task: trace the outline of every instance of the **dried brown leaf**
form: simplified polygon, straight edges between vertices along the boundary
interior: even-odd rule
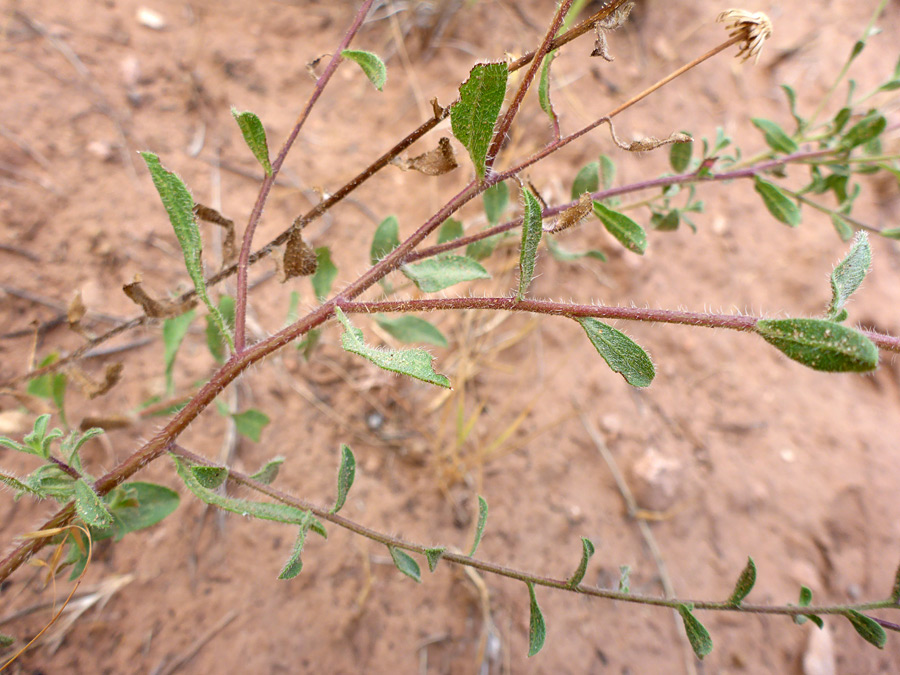
[[[141,306],[147,316],[151,318],[171,318],[181,315],[196,305],[196,299],[192,299],[181,302],[161,301],[154,299],[142,288],[142,277],[138,274],[133,282],[123,286],[123,291],[132,301]]]
[[[194,204],[194,213],[196,217],[203,221],[218,225],[225,229],[225,237],[222,245],[223,249],[223,264],[227,265],[233,262],[237,257],[235,226],[233,221],[225,217],[215,209],[201,204]]]
[[[576,225],[590,215],[592,211],[593,203],[590,193],[586,192],[579,197],[578,202],[574,205],[561,213],[552,227],[548,232],[553,233],[557,233]]]
[[[86,308],[83,302],[80,290],[76,290],[74,295],[67,308],[67,320],[71,327],[73,327],[80,322],[86,313]]]
[[[291,278],[299,276],[308,276],[314,274],[317,268],[317,259],[314,249],[303,240],[300,228],[293,228],[283,249],[278,249],[273,253],[278,281],[284,283]]]
[[[391,162],[403,170],[414,170],[426,175],[435,176],[442,175],[458,167],[458,163],[452,146],[448,137],[442,137],[439,141],[438,147],[415,157],[408,159],[397,157]]]

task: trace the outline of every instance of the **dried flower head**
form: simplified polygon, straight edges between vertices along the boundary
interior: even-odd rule
[[[726,27],[730,32],[731,37],[741,36],[742,40],[740,49],[737,56],[745,61],[753,56],[758,62],[762,47],[765,41],[771,37],[773,31],[771,22],[767,15],[761,12],[752,13],[744,10],[731,9],[723,12],[717,17],[717,22],[730,22]]]

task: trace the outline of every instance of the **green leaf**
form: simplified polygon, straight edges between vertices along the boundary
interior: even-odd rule
[[[268,461],[256,472],[250,476],[253,479],[264,484],[268,485],[274,482],[280,470],[281,465],[285,462],[285,458],[278,456]]]
[[[622,375],[629,384],[636,387],[648,387],[655,376],[655,368],[647,353],[638,345],[623,333],[591,317],[577,319],[587,334],[588,338],[613,371]]]
[[[543,231],[542,226],[542,208],[536,197],[527,189],[523,189],[523,194],[525,205],[523,218],[519,268],[520,272],[517,298],[520,300],[524,298],[533,277],[537,252]]]
[[[440,244],[448,242],[462,237],[464,233],[463,223],[453,218],[448,218],[441,226],[438,232],[437,243]]]
[[[558,129],[558,117],[554,110],[550,96],[550,67],[557,54],[557,49],[546,54],[543,61],[538,89],[539,103],[542,110],[547,114],[554,129]]]
[[[805,125],[805,121],[798,115],[796,107],[797,99],[795,91],[791,86],[782,83],[781,87],[787,97],[790,113],[794,119],[796,126],[798,132],[803,129]]]
[[[750,592],[755,584],[757,573],[756,567],[752,558],[748,556],[748,563],[742,571],[737,581],[734,589],[728,601],[731,605],[739,606],[743,600]]]
[[[295,507],[280,503],[255,502],[251,500],[228,497],[207,489],[203,487],[186,466],[177,456],[171,455],[176,467],[176,471],[189,490],[206,503],[239,515],[289,524],[303,525],[309,514]],[[312,529],[322,534],[325,530],[319,525],[313,524]]]
[[[430,572],[434,572],[439,561],[443,555],[446,549],[445,547],[434,547],[425,549],[425,554],[428,564]]]
[[[337,497],[335,505],[330,512],[334,514],[338,513],[344,504],[348,493],[354,481],[356,464],[354,455],[348,445],[342,444],[341,449],[341,461],[338,474],[337,489]]]
[[[75,489],[75,480],[54,464],[46,464],[39,467],[25,478],[24,483],[32,490],[38,492],[43,497],[50,497],[61,503],[66,503],[74,497]]]
[[[887,125],[887,121],[885,117],[877,111],[873,111],[849,129],[843,136],[840,141],[839,148],[844,151],[848,151],[858,146],[866,143],[878,137],[885,129]]]
[[[832,320],[841,314],[844,305],[851,295],[858,289],[869,270],[871,263],[871,251],[866,233],[859,231],[849,252],[845,258],[836,266],[831,275],[832,299],[826,316]]]
[[[171,394],[174,390],[173,368],[176,356],[179,348],[188,331],[189,327],[195,316],[195,309],[184,314],[164,321],[162,331],[164,347],[164,357],[166,385],[167,392]]]
[[[631,568],[627,565],[620,565],[620,577],[618,587],[618,592],[628,594],[630,593],[630,576]]]
[[[374,234],[372,245],[370,251],[370,262],[374,265],[390,253],[400,245],[399,234],[399,226],[397,218],[392,215],[384,219],[378,226]]]
[[[761,195],[767,209],[776,219],[792,227],[798,226],[801,221],[801,213],[800,208],[795,201],[788,196],[781,188],[772,183],[755,176],[754,180],[756,192]]]
[[[821,630],[824,626],[824,623],[820,617],[812,614],[806,615],[796,615],[794,618],[794,622],[800,626],[808,620],[809,620],[816,624]],[[812,591],[807,587],[801,586],[798,605],[802,607],[808,607],[812,600]]]
[[[37,498],[44,498],[45,496],[42,492],[20,481],[13,476],[2,472],[0,472],[0,482],[10,488],[16,493],[17,498],[23,494],[28,494]],[[9,440],[7,439],[0,439],[1,440]]]
[[[577,588],[585,576],[588,564],[591,558],[595,552],[595,548],[593,544],[589,539],[582,537],[581,539],[583,547],[582,557],[578,567],[569,579],[567,583],[567,588]]]
[[[593,212],[601,221],[606,229],[627,249],[635,253],[642,255],[646,249],[647,243],[646,234],[642,227],[627,216],[611,209],[598,201],[593,201]]]
[[[651,219],[651,226],[658,231],[673,231],[678,229],[681,217],[678,209],[673,209],[665,213],[654,213]]]
[[[51,414],[41,415],[35,420],[32,432],[23,437],[23,444],[18,444],[10,439],[5,439],[4,446],[22,452],[35,455],[44,459],[48,459],[50,452],[50,445],[52,441],[63,436],[63,432],[59,429],[53,429],[48,433],[47,428]]]
[[[886,238],[893,239],[900,239],[900,228],[889,228],[880,230],[880,235]]]
[[[599,191],[599,177],[600,163],[595,161],[588,164],[579,170],[573,182],[571,196],[574,201],[586,192],[593,193]]]
[[[693,151],[693,141],[686,143],[674,143],[670,146],[669,153],[669,159],[672,169],[677,173],[682,173],[689,167]]]
[[[326,247],[320,247],[315,250],[317,261],[317,271],[310,277],[314,292],[319,302],[324,302],[331,290],[338,273],[338,269],[331,260],[330,248]]]
[[[900,604],[900,567],[899,565],[896,571],[891,593],[890,598],[894,604]]]
[[[785,132],[781,128],[776,122],[762,118],[752,118],[751,121],[764,135],[764,139],[768,146],[777,153],[788,154],[798,151],[798,144]]]
[[[173,512],[178,506],[180,498],[177,492],[161,485],[143,482],[131,482],[120,485],[107,496],[112,523],[107,529],[92,528],[92,537],[96,542],[113,536],[117,542],[127,534],[153,526]]]
[[[418,317],[410,315],[404,315],[394,318],[377,313],[374,318],[378,325],[393,337],[405,343],[426,343],[445,348],[448,344],[446,337],[431,323]]]
[[[83,479],[78,479],[74,482],[75,498],[75,506],[78,516],[87,524],[93,527],[104,528],[112,524],[112,518],[106,506],[90,485]]]
[[[13,644],[16,640],[16,638],[4,634],[0,634],[0,649],[4,649],[8,647]]]
[[[259,442],[263,428],[270,423],[270,418],[259,410],[251,408],[245,411],[233,414],[232,417],[235,423],[237,432],[255,442]]]
[[[710,635],[703,625],[695,618],[688,606],[682,604],[678,606],[678,611],[682,618],[684,626],[688,639],[695,654],[701,660],[713,650],[713,644]]]
[[[341,56],[356,62],[361,68],[366,76],[375,87],[381,92],[386,82],[387,73],[385,65],[381,59],[375,54],[367,51],[359,50],[342,50]]]
[[[303,565],[301,557],[307,534],[314,520],[311,513],[305,512],[307,519],[300,526],[298,534],[293,547],[291,555],[279,574],[278,579],[283,580],[289,580],[294,578],[300,574]]]
[[[421,574],[419,566],[414,559],[401,549],[392,546],[388,546],[390,554],[395,565],[400,572],[421,584]]]
[[[600,163],[600,173],[601,183],[604,190],[609,190],[613,185],[616,173],[616,167],[614,161],[606,155],[601,155],[599,159]]]
[[[209,490],[214,490],[221,486],[226,480],[229,472],[226,467],[214,466],[196,465],[190,467],[190,470],[199,484]]]
[[[479,514],[473,545],[471,550],[468,555],[470,557],[474,556],[482,538],[488,514],[488,504],[479,494],[478,498],[479,506]]]
[[[484,179],[487,153],[505,95],[508,75],[507,63],[489,63],[473,66],[468,79],[459,87],[460,99],[450,110],[452,132],[467,150],[473,162],[479,180]]]
[[[258,116],[249,111],[240,112],[233,106],[231,112],[239,127],[245,141],[253,154],[265,170],[266,175],[271,176],[273,171],[269,156],[265,130]]]
[[[557,260],[565,262],[571,262],[586,257],[596,259],[605,262],[607,259],[606,255],[600,250],[590,250],[582,252],[573,252],[566,249],[556,243],[555,239],[551,237],[546,240],[548,249],[553,257]]]
[[[528,588],[530,600],[529,641],[529,657],[536,655],[542,648],[544,644],[546,636],[546,625],[540,608],[537,601],[534,586],[532,582],[525,582]]]
[[[836,114],[832,122],[833,128],[833,133],[836,134],[840,133],[846,125],[850,118],[852,111],[849,107],[844,107]]]
[[[432,363],[433,357],[422,349],[392,350],[382,350],[371,347],[365,344],[362,331],[353,326],[340,308],[335,308],[335,316],[343,325],[345,330],[341,337],[342,347],[347,351],[362,356],[385,370],[402,374],[439,386],[450,388],[450,380],[443,375],[438,374],[433,370]]]
[[[880,649],[883,649],[886,643],[887,636],[883,628],[873,619],[855,610],[850,609],[845,615],[859,635],[868,642]]]
[[[207,345],[214,359],[219,363],[224,363],[226,356],[224,346],[228,344],[228,340],[234,325],[235,307],[235,301],[233,297],[224,294],[219,300],[218,308],[226,327],[229,332],[229,337],[222,334],[214,318],[211,314],[206,314],[206,335]]]
[[[55,406],[59,412],[64,424],[66,424],[64,409],[64,398],[67,381],[66,373],[47,373],[47,374],[31,379],[25,389],[28,394],[53,401]],[[58,352],[53,352],[43,359],[37,366],[41,368],[55,363],[59,357]]]
[[[459,283],[473,280],[490,278],[490,274],[477,262],[467,256],[446,255],[427,259],[419,263],[402,266],[402,272],[414,282],[419,289],[425,292],[432,292],[439,291]]]
[[[466,248],[466,256],[474,260],[479,261],[490,257],[498,244],[503,234],[496,234],[468,244]]]
[[[877,368],[879,355],[877,347],[860,332],[837,323],[821,319],[799,319],[761,320],[756,323],[756,330],[764,339],[790,358],[816,370],[831,372],[865,372]]]
[[[177,175],[164,169],[155,154],[148,152],[141,152],[171,223],[183,253],[186,268],[195,288],[197,295],[207,307],[215,322],[233,350],[233,345],[221,315],[208,296],[201,260],[202,242],[193,211],[194,203],[191,195],[186,186]]]
[[[853,235],[854,231],[853,227],[839,214],[832,212],[831,217],[832,224],[842,240],[843,241],[848,241]]]
[[[495,226],[499,223],[501,218],[509,203],[509,188],[505,182],[499,182],[489,188],[483,192],[482,197],[485,213],[488,221],[491,226]]]

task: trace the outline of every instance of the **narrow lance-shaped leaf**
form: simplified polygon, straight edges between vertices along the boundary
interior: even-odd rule
[[[738,606],[750,592],[755,584],[757,573],[756,567],[752,558],[748,557],[747,564],[741,573],[737,581],[734,589],[729,599],[729,603]]]
[[[645,351],[625,334],[593,318],[588,317],[577,319],[587,334],[588,338],[613,371],[622,375],[629,384],[636,387],[648,387],[655,376],[655,370],[654,365]]]
[[[228,469],[225,467],[198,465],[190,466],[190,471],[201,486],[209,490],[215,490],[224,483],[228,476]]]
[[[478,498],[479,506],[479,515],[477,523],[473,545],[469,553],[469,557],[474,556],[482,538],[488,515],[488,504],[479,494]]]
[[[394,318],[379,314],[374,317],[379,326],[398,340],[408,343],[427,343],[442,347],[446,347],[448,343],[446,338],[441,331],[428,321],[412,315],[405,315]]]
[[[557,54],[557,49],[546,54],[542,66],[538,90],[540,108],[548,115],[556,137],[559,137],[559,122],[558,117],[554,109],[550,95],[550,71],[551,65]]]
[[[12,475],[2,472],[0,472],[0,483],[4,484],[10,488],[19,495],[22,494],[28,494],[37,498],[41,499],[45,497],[43,493],[20,481]]]
[[[425,549],[425,554],[428,564],[430,572],[434,572],[439,561],[443,555],[446,549],[445,547],[433,547]]]
[[[759,130],[763,132],[765,141],[770,148],[778,153],[787,154],[797,151],[798,147],[797,143],[786,133],[781,128],[777,123],[763,118],[753,118],[751,121]]]
[[[678,606],[678,611],[682,618],[684,626],[687,636],[692,648],[696,655],[701,660],[713,650],[713,642],[707,630],[694,616],[688,606],[682,604]]]
[[[890,598],[896,604],[900,604],[900,567],[899,565],[896,571],[893,585]]]
[[[525,205],[522,227],[519,268],[520,269],[518,293],[517,298],[520,300],[524,298],[533,277],[537,252],[542,234],[542,211],[540,203],[530,190],[524,189],[523,193]]]
[[[823,629],[824,623],[820,616],[810,614],[804,615],[796,615],[794,618],[794,622],[800,626],[808,620],[809,620],[818,626],[819,629]],[[802,607],[808,607],[812,600],[813,595],[811,590],[807,587],[801,586],[798,605]]]
[[[508,75],[507,63],[487,63],[474,66],[468,79],[460,87],[460,100],[451,107],[451,126],[453,134],[466,148],[473,162],[478,178],[482,179],[485,174],[487,153],[505,95]]]
[[[873,619],[855,610],[850,609],[845,615],[859,635],[869,643],[881,649],[885,646],[887,637],[883,628]]]
[[[162,331],[164,347],[164,368],[167,391],[171,393],[174,389],[173,373],[175,357],[195,315],[195,309],[184,314],[164,321]]]
[[[831,275],[832,298],[827,317],[833,320],[840,315],[847,300],[859,287],[869,270],[871,262],[871,251],[866,232],[858,232],[849,252],[845,258],[836,266]]]
[[[506,182],[498,182],[483,192],[482,199],[486,216],[489,223],[492,226],[499,224],[501,218],[509,203],[509,189]]]
[[[214,359],[219,363],[223,363],[226,357],[223,347],[227,342],[227,335],[222,334],[213,316],[208,314],[206,318],[207,325],[206,330],[207,345]],[[227,295],[220,297],[218,307],[226,326],[230,329],[234,325],[235,309],[235,301],[233,297]]]
[[[876,345],[860,332],[837,323],[821,319],[798,319],[761,320],[756,323],[756,332],[791,359],[816,370],[831,372],[864,372],[877,369],[879,354]]]
[[[489,274],[482,265],[467,256],[444,255],[433,258],[429,258],[417,264],[406,265],[401,268],[404,275],[413,281],[419,289],[425,292],[436,292],[462,282],[491,278]]]
[[[310,277],[314,292],[318,301],[323,302],[327,297],[330,292],[338,273],[338,269],[334,264],[331,258],[330,249],[327,247],[320,247],[315,250],[317,261],[317,271]]]
[[[601,221],[606,229],[627,249],[642,256],[647,245],[646,233],[643,228],[630,218],[622,213],[613,210],[598,201],[594,201],[593,206],[594,213]]]
[[[585,576],[588,564],[595,551],[595,547],[589,539],[582,537],[581,539],[583,547],[582,557],[578,567],[568,581],[566,585],[570,588],[576,588],[581,582]]]
[[[307,534],[311,526],[314,519],[310,512],[306,512],[307,518],[301,525],[290,556],[279,574],[278,579],[283,580],[289,580],[294,578],[299,575],[302,570],[303,565],[301,557]]]
[[[544,644],[546,636],[546,627],[543,615],[537,601],[534,586],[532,582],[526,582],[528,588],[530,600],[529,641],[529,648],[528,657],[534,656],[541,650]]]
[[[618,587],[618,592],[627,594],[631,592],[630,585],[630,577],[631,569],[629,565],[620,565],[620,577]]]
[[[286,458],[278,456],[268,461],[256,472],[250,476],[253,479],[264,484],[271,484],[276,478],[279,472],[281,466],[284,462]]]
[[[433,357],[422,349],[390,350],[376,349],[365,344],[362,331],[353,326],[340,308],[335,308],[335,314],[345,330],[341,337],[342,347],[347,351],[362,356],[385,370],[410,376],[435,385],[450,388],[450,381],[446,376],[438,374],[433,370],[432,363]]]
[[[157,155],[149,152],[140,153],[147,164],[153,181],[168,215],[183,253],[186,268],[191,279],[198,297],[203,301],[232,350],[233,344],[231,336],[218,309],[209,298],[203,273],[201,257],[202,243],[194,212],[194,203],[191,195],[186,186],[177,175],[164,169],[160,163]]]
[[[885,129],[887,125],[887,121],[885,117],[877,111],[873,111],[853,126],[845,133],[840,142],[840,149],[845,150],[849,150],[866,143],[878,137]]]
[[[398,570],[415,581],[421,584],[421,574],[420,569],[415,560],[404,551],[393,546],[388,546],[390,554],[394,563]]]
[[[78,516],[88,525],[99,528],[105,528],[112,524],[112,517],[106,506],[90,485],[86,483],[84,479],[77,479],[74,484],[75,494],[75,506]]]
[[[399,234],[399,224],[397,218],[392,215],[384,219],[377,227],[373,237],[372,245],[370,251],[370,262],[374,265],[390,253],[400,245]]]
[[[239,127],[245,141],[253,154],[263,167],[267,175],[271,175],[273,171],[269,156],[265,130],[258,116],[252,112],[248,111],[241,112],[232,106],[231,112]]]
[[[788,196],[783,190],[774,184],[755,176],[754,183],[754,189],[761,196],[766,207],[776,219],[790,226],[795,227],[799,225],[802,219],[800,208],[795,201]]]
[[[341,461],[338,474],[337,489],[337,497],[335,505],[332,509],[330,513],[338,513],[344,504],[348,493],[354,481],[356,464],[354,455],[348,445],[342,444],[341,449]]]
[[[357,63],[370,81],[381,92],[386,82],[387,73],[385,65],[379,56],[371,52],[360,50],[342,50],[341,56]]]

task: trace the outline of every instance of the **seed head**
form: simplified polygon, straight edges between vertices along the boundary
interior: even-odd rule
[[[730,30],[730,37],[742,36],[742,40],[737,57],[744,61],[752,57],[758,62],[762,47],[765,41],[771,37],[773,31],[771,22],[767,15],[761,12],[752,13],[744,10],[731,9],[723,12],[717,17],[717,22],[728,22],[726,29]]]

